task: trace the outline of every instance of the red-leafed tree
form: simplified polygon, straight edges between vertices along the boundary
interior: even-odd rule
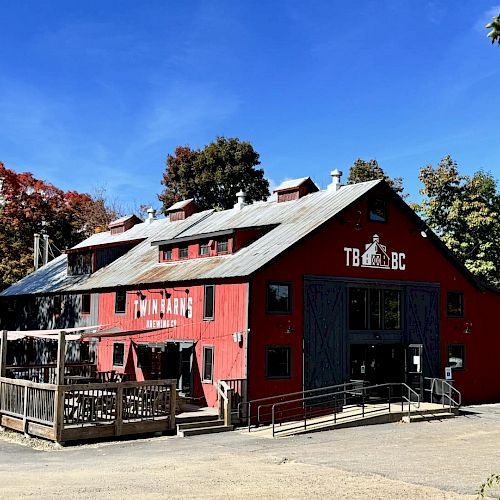
[[[29,172],[19,173],[7,168],[0,161],[0,289],[13,283],[33,270],[33,241],[35,233],[47,232],[53,248],[63,249],[74,245],[94,232],[97,226],[107,225],[117,214],[107,208],[104,198],[99,196],[94,197],[72,191],[66,192],[49,183],[37,179]]]

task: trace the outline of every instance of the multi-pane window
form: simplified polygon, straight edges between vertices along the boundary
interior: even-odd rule
[[[179,246],[179,259],[184,259],[188,258],[188,246],[186,245],[182,246]]]
[[[228,252],[228,239],[226,238],[221,238],[216,241],[217,248],[216,246],[218,255],[219,254],[223,254]]]
[[[214,352],[214,347],[210,346],[203,346],[203,365],[202,382],[213,382],[213,374]]]
[[[209,255],[210,251],[209,242],[208,240],[201,240],[199,244],[199,254],[200,256]]]
[[[271,378],[287,378],[291,376],[291,346],[266,346],[266,377]]]
[[[115,292],[115,314],[122,314],[126,312],[126,290],[119,290]]]
[[[463,344],[449,344],[448,347],[448,365],[454,370],[463,370],[465,366],[465,349]]]
[[[215,312],[215,285],[205,285],[204,290],[204,300],[203,319],[208,320],[213,320]]]
[[[113,343],[113,366],[124,366],[124,357],[125,347],[124,343],[120,342],[117,342]]]
[[[349,329],[354,330],[401,330],[401,314],[402,308],[401,291],[394,289],[382,289],[353,287],[349,289]]]
[[[448,291],[447,294],[447,317],[454,318],[462,318],[464,315],[464,301],[463,292],[459,291]]]
[[[270,313],[287,314],[291,312],[291,284],[275,282],[273,283],[268,283],[266,296],[267,302],[267,312]]]
[[[91,294],[82,294],[81,299],[81,314],[90,314],[91,310]]]
[[[369,204],[369,220],[379,222],[387,222],[387,205],[385,200],[376,198],[371,200]]]
[[[168,261],[172,260],[172,247],[170,246],[166,246],[164,247],[163,248],[163,261]]]

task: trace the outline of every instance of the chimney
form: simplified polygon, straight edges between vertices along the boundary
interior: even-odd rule
[[[40,242],[40,234],[35,232],[34,237],[34,270],[36,271],[39,267],[39,262]]]
[[[332,183],[327,186],[327,190],[330,191],[337,191],[342,187],[341,182],[341,180],[342,172],[337,169],[331,171],[330,174],[332,178]]]
[[[236,194],[237,198],[237,202],[234,206],[234,209],[239,210],[240,210],[245,206],[247,205],[245,201],[246,194],[245,193],[243,190],[241,190],[237,193]]]
[[[148,216],[146,220],[146,221],[149,225],[152,221],[156,220],[156,210],[151,207],[147,210],[147,212]]]

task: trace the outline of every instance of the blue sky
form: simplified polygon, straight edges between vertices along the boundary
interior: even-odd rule
[[[491,45],[483,27],[500,9],[498,0],[451,1],[446,0],[266,1],[81,0],[76,2],[31,0],[16,2],[1,0],[2,42],[0,46],[0,161],[17,171],[30,171],[64,189],[90,191],[105,186],[109,196],[127,208],[143,203],[159,206],[157,199],[166,156],[178,145],[201,147],[219,135],[250,141],[261,156],[262,167],[274,186],[285,179],[310,175],[323,188],[329,181],[329,171],[336,167],[346,172],[356,158],[376,158],[390,176],[402,175],[412,199],[418,199],[418,169],[429,163],[436,164],[443,155],[452,154],[465,174],[484,168],[500,179],[498,108],[500,88],[500,47]]]

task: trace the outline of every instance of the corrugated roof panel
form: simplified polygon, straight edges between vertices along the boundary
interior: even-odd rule
[[[61,291],[79,291],[115,287],[119,285],[129,286],[155,283],[248,276],[348,206],[377,185],[379,180],[345,186],[337,191],[322,191],[310,194],[298,200],[285,203],[268,202],[252,204],[240,210],[228,210],[221,212],[205,211],[178,222],[156,221],[151,224],[139,224],[130,230],[141,226],[146,239],[114,262],[90,276],[82,278],[77,283],[61,279],[60,273],[65,273],[65,260],[60,259],[54,269],[53,286],[42,291],[56,291],[59,282]],[[236,253],[224,256],[210,257],[170,263],[158,263],[158,248],[150,245],[153,241],[164,240],[177,237],[194,236],[227,229],[269,225],[276,224],[275,228]],[[38,276],[41,270],[25,278],[5,291],[2,295],[16,295],[26,293],[39,293],[44,280]]]

